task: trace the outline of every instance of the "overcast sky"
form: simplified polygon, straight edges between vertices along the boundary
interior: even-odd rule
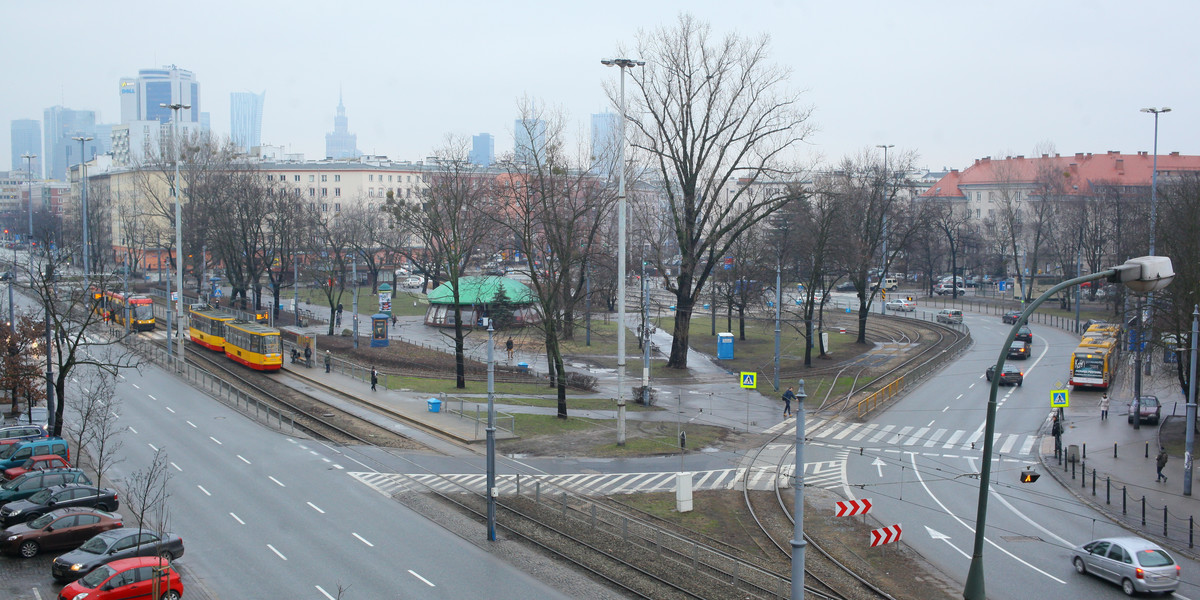
[[[527,95],[565,111],[586,137],[590,114],[607,108],[602,83],[618,75],[598,62],[623,44],[631,48],[639,31],[673,24],[683,8],[721,33],[769,34],[773,60],[792,69],[790,85],[805,92],[817,129],[806,150],[830,162],[885,142],[917,154],[917,166],[964,168],[978,157],[1026,154],[1050,143],[1060,153],[1151,150],[1153,119],[1138,108],[1170,105],[1175,111],[1160,118],[1159,150],[1199,154],[1200,88],[1196,60],[1200,55],[1200,2],[1172,0],[1147,4],[1102,1],[1008,2],[810,2],[776,0],[657,2],[652,0],[456,2],[206,0],[190,2],[0,1],[0,124],[19,118],[41,119],[46,106],[98,110],[103,123],[119,121],[118,78],[172,63],[195,73],[215,134],[229,135],[229,93],[266,90],[262,140],[315,160],[324,157],[324,134],[331,131],[340,89],[361,152],[418,161],[442,144],[446,135],[494,134],[497,156],[511,149],[518,98]],[[11,165],[8,136],[0,147],[0,171]]]

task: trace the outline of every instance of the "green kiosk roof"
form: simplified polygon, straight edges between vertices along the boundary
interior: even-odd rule
[[[484,304],[491,303],[500,287],[504,287],[506,294],[511,302],[515,304],[529,304],[534,302],[534,297],[530,289],[522,283],[506,277],[496,276],[468,276],[460,278],[459,302],[464,305]],[[450,281],[446,282],[435,289],[428,294],[428,299],[431,304],[453,304],[453,295]]]

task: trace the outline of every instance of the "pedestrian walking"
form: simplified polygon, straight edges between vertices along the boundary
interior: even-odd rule
[[[1167,476],[1164,475],[1162,471],[1168,461],[1168,456],[1165,448],[1161,447],[1156,459],[1157,475],[1156,482],[1160,481],[1166,484],[1167,480]]]
[[[326,373],[331,373],[332,359],[331,354],[328,349],[325,356],[325,367]]]
[[[372,366],[371,373],[371,387],[372,391],[376,391],[376,387],[378,380],[378,375],[376,369]]]
[[[305,346],[304,352],[305,362],[305,367],[312,368],[312,350],[311,346]]]
[[[785,420],[793,415],[792,410],[792,400],[795,399],[795,394],[792,387],[788,387],[782,397],[785,405],[783,415]]]
[[[514,355],[514,344],[513,340],[510,336],[506,341],[505,346],[508,360],[511,361]]]
[[[1057,415],[1054,415],[1051,432],[1055,441],[1055,458],[1059,460],[1062,456],[1062,440],[1063,428]]]
[[[1107,420],[1108,412],[1110,404],[1110,401],[1107,393],[1103,393],[1101,398],[1098,403],[1100,408],[1102,421]]]

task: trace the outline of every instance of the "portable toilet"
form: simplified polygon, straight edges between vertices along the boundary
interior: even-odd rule
[[[723,332],[718,334],[717,354],[719,359],[725,360],[734,358],[734,335],[731,333]]]

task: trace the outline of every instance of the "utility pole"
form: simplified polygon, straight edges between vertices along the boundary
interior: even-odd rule
[[[1197,390],[1196,381],[1197,357],[1197,339],[1200,335],[1200,305],[1194,305],[1190,350],[1190,362],[1188,394],[1186,409],[1186,426],[1184,468],[1184,495],[1191,496],[1193,477],[1192,469],[1194,440],[1197,413],[1196,394]]]
[[[192,106],[176,102],[171,104],[160,104],[160,107],[172,109],[173,115],[173,143],[175,151],[174,178],[172,190],[175,212],[177,285],[176,317],[178,330],[177,334],[178,354],[181,366],[184,355],[183,280],[183,257],[181,215],[182,209],[180,204],[179,187],[179,163],[182,157],[182,147],[178,129],[180,109],[190,109]]]
[[[781,277],[781,257],[777,259],[776,280],[775,317],[775,336],[774,369],[773,386],[775,391],[780,390],[780,383],[779,379],[780,373],[781,333],[780,322],[781,324],[781,302],[782,298]]]
[[[797,406],[795,411],[796,417],[794,478],[794,505],[793,509],[794,525],[793,538],[790,542],[792,549],[791,576],[791,600],[804,600],[805,564],[805,548],[807,543],[804,539],[804,493],[804,435],[806,426],[805,403],[806,398],[805,381],[800,378],[796,395]]]
[[[495,428],[494,385],[495,367],[494,344],[494,327],[489,317],[488,322],[488,374],[487,378],[488,408],[488,418],[486,430],[486,462],[487,514],[488,541],[496,541],[496,518],[495,511],[496,493],[495,480],[496,476],[495,455]]]
[[[359,320],[358,309],[358,292],[357,263],[356,256],[352,256],[352,276],[354,284],[354,294],[352,302],[353,336],[353,347],[357,349],[359,347],[358,332],[358,324]]]
[[[83,262],[84,278],[85,282],[90,281],[90,275],[89,260],[90,256],[89,239],[89,215],[87,199],[86,158],[86,154],[85,145],[87,141],[92,141],[94,138],[87,136],[75,136],[72,139],[80,142],[81,150],[80,162],[81,190],[81,198],[83,245]],[[30,251],[32,257],[32,245]]]

